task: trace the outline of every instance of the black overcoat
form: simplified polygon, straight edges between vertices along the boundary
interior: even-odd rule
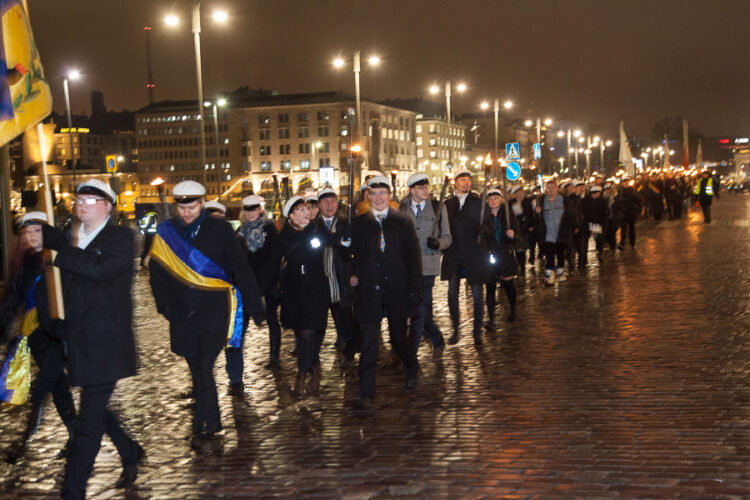
[[[82,386],[109,383],[134,375],[136,371],[136,358],[134,336],[132,326],[132,295],[131,288],[135,253],[133,232],[129,228],[107,224],[84,250],[67,244],[60,249],[55,260],[55,265],[61,269],[66,321],[67,364],[70,383],[75,386]]]
[[[268,265],[273,269],[279,269],[279,280],[281,287],[281,322],[284,328],[294,329],[296,333],[302,330],[326,331],[328,311],[330,303],[330,292],[327,278],[324,273],[323,254],[325,246],[333,244],[335,237],[313,222],[301,229],[296,228],[291,222],[287,222],[279,233],[278,243]]]
[[[199,349],[217,353],[226,346],[229,321],[229,299],[226,291],[214,291],[200,290],[177,279],[157,261],[152,258],[150,262],[150,282],[158,311],[170,322],[171,351],[183,357],[197,357]],[[193,246],[222,268],[240,292],[243,303],[243,332],[249,317],[264,317],[265,311],[259,289],[249,264],[247,256],[229,223],[212,217],[205,217],[193,241]]]
[[[415,229],[410,217],[401,213],[397,209],[389,208],[387,216],[383,220],[382,227],[385,240],[385,253],[381,255],[380,244],[380,225],[370,211],[355,218],[352,227],[353,274],[358,277],[358,285],[355,290],[355,319],[361,323],[370,323],[379,322],[382,318],[384,299],[384,277],[388,276],[389,304],[389,316],[399,319],[417,316],[422,290],[422,271],[421,252]]]
[[[445,203],[449,221],[452,240],[451,245],[445,250],[441,266],[441,280],[448,280],[453,273],[457,272],[460,265],[465,269],[467,282],[472,285],[492,282],[492,270],[489,263],[489,248],[485,237],[478,245],[477,236],[479,231],[481,210],[482,203],[480,198],[473,193],[469,193],[461,209],[457,197],[450,198]],[[485,214],[485,222],[487,219],[487,208]]]

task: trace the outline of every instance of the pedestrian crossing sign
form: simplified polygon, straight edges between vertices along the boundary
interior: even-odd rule
[[[541,144],[539,143],[534,143],[533,146],[533,158],[536,159],[541,159]]]
[[[519,151],[520,150],[519,143],[506,143],[506,160],[511,161],[520,160],[520,156]]]

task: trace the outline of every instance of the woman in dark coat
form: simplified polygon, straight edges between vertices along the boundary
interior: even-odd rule
[[[274,222],[268,219],[261,205],[264,199],[257,195],[251,195],[243,198],[242,224],[238,230],[238,234],[248,255],[249,262],[258,283],[259,288],[266,301],[266,319],[269,329],[270,351],[270,359],[265,368],[275,369],[280,366],[279,356],[281,337],[281,330],[277,310],[279,304],[278,273],[278,268],[270,266],[270,260],[275,248],[278,244],[278,232]]]
[[[485,328],[490,330],[494,328],[494,315],[496,284],[499,281],[509,301],[510,311],[507,319],[510,323],[515,320],[516,293],[514,278],[518,272],[518,265],[515,251],[517,238],[520,238],[520,231],[518,221],[514,214],[510,212],[510,229],[508,225],[500,189],[492,189],[487,192],[487,202],[489,209],[489,224],[492,228],[490,242],[491,253],[489,258],[493,271],[493,281],[486,285],[487,305],[489,320]]]
[[[41,421],[46,395],[51,392],[57,410],[69,433],[68,442],[58,454],[58,458],[66,457],[69,451],[75,417],[75,408],[67,377],[64,371],[63,350],[61,340],[54,335],[52,321],[49,317],[45,282],[42,276],[42,224],[47,224],[47,215],[42,212],[30,212],[23,216],[19,233],[19,249],[21,259],[16,272],[10,282],[9,292],[2,305],[2,327],[7,332],[12,321],[22,306],[31,307],[30,302],[35,302],[39,323],[37,327],[28,337],[28,343],[33,358],[39,370],[30,390],[31,410],[23,433],[19,440],[14,443],[5,457],[6,462],[15,463],[22,456],[27,446],[29,438],[36,432]]]
[[[283,214],[287,218],[287,222],[279,233],[279,240],[269,264],[269,268],[280,269],[279,279],[281,287],[281,324],[286,328],[293,329],[299,342],[298,371],[293,392],[300,399],[303,395],[306,376],[309,372],[311,376],[308,392],[314,396],[318,396],[321,374],[319,354],[327,324],[328,311],[330,304],[330,294],[328,280],[325,274],[323,257],[325,246],[332,246],[332,236],[321,228],[320,224],[310,224],[310,208],[302,196],[294,196],[284,205]]]

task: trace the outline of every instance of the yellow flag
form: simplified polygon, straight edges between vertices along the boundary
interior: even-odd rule
[[[35,43],[28,15],[26,0],[0,0],[0,13],[2,20],[0,25],[2,41],[0,45],[0,146],[6,144],[29,128],[35,125],[47,116],[52,111],[52,99],[49,87],[42,68],[40,56]]]

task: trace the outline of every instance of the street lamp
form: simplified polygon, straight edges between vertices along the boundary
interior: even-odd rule
[[[73,171],[73,181],[74,187],[77,183],[77,173],[74,152],[72,118],[69,93],[69,80],[78,80],[81,76],[80,72],[74,68],[68,72],[64,77],[63,81],[66,109],[70,146],[71,164]]]
[[[355,87],[356,113],[356,121],[357,125],[356,130],[356,136],[352,137],[352,141],[356,140],[361,143],[362,132],[361,107],[360,82],[360,73],[361,69],[360,58],[360,50],[355,50],[353,53],[353,68]],[[344,59],[341,56],[334,58],[333,63],[334,67],[341,68],[345,65]],[[380,57],[373,55],[369,57],[368,61],[371,66],[377,66],[380,62]]]
[[[448,149],[449,155],[448,160],[449,164],[452,160],[453,151],[451,147],[451,82],[449,79],[445,84],[446,114],[448,130]],[[468,88],[465,83],[458,83],[456,87],[456,91],[464,93]],[[439,87],[433,84],[430,88],[430,93],[435,94],[439,93]]]
[[[217,199],[221,200],[221,177],[223,172],[219,171],[221,166],[220,159],[219,129],[218,126],[218,107],[224,107],[227,103],[226,99],[222,98],[218,98],[213,102],[207,101],[203,102],[205,107],[212,107],[213,120],[215,147],[215,165],[217,168]]]
[[[206,167],[206,147],[205,124],[202,73],[202,67],[200,41],[201,24],[200,19],[200,2],[194,0],[191,14],[194,45],[195,60],[198,95],[197,99],[200,117],[200,123],[199,127],[200,135],[201,157],[203,183],[205,186],[207,180]],[[165,23],[169,26],[176,27],[179,23],[179,17],[174,14],[170,14],[165,17]],[[212,16],[216,22],[222,23],[226,22],[228,15],[223,11],[215,11]]]

